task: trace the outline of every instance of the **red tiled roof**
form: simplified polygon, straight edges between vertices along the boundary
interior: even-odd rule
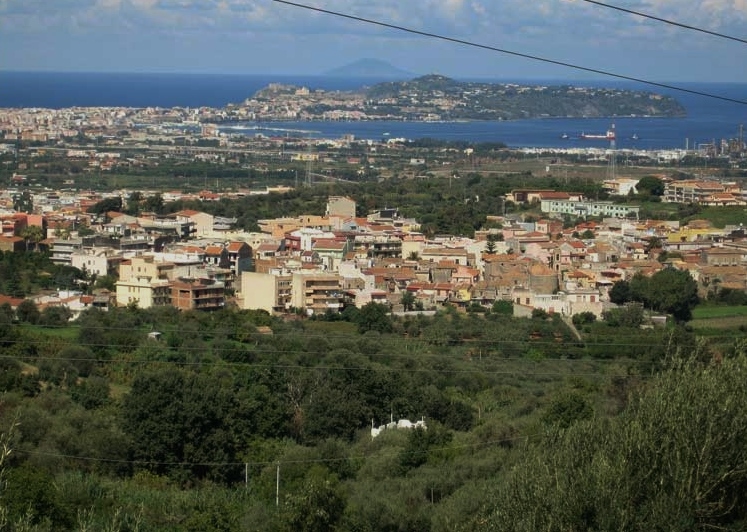
[[[175,213],[175,215],[179,216],[190,217],[200,213],[200,211],[189,209],[185,209]]]
[[[0,294],[0,305],[6,303],[10,304],[11,308],[16,308],[19,304],[23,302],[25,300],[22,298],[13,298],[13,297],[2,294]]]
[[[208,255],[221,255],[223,251],[223,248],[219,246],[207,246],[205,249],[205,253]]]
[[[539,193],[539,197],[542,199],[555,199],[562,200],[569,199],[570,195],[567,192],[549,191],[546,192],[544,191]]]
[[[236,241],[238,242],[230,242],[227,247],[228,251],[231,252],[236,252],[240,250],[243,246],[248,244],[244,242]]]
[[[345,248],[345,242],[331,239],[317,239],[313,245],[314,249],[321,249],[341,251]]]

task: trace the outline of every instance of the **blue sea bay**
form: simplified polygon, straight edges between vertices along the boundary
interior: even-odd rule
[[[747,125],[747,106],[674,90],[614,80],[591,81],[515,80],[479,80],[532,84],[562,84],[627,88],[670,94],[679,100],[687,110],[687,116],[680,118],[630,117],[573,119],[567,118],[464,122],[411,122],[389,121],[345,122],[284,122],[280,124],[249,124],[246,133],[283,134],[280,129],[302,130],[309,136],[334,138],[349,134],[365,139],[380,139],[388,137],[429,138],[475,142],[502,142],[512,147],[606,147],[606,141],[579,140],[580,133],[604,133],[614,120],[617,131],[617,148],[664,149],[691,147],[738,136],[740,123]],[[277,82],[331,90],[349,90],[376,83],[373,79],[288,76],[126,73],[0,72],[0,108],[15,107],[59,108],[79,106],[166,107],[220,107],[242,101],[270,83]],[[675,85],[692,90],[747,101],[747,84],[721,83],[680,83]]]

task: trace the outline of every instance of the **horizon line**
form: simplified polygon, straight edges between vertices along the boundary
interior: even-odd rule
[[[573,78],[561,77],[519,76],[511,77],[504,76],[494,77],[487,75],[456,75],[439,72],[417,73],[410,73],[411,77],[396,74],[360,75],[345,76],[326,73],[273,73],[222,71],[218,72],[204,71],[158,70],[64,70],[42,69],[17,69],[0,67],[0,73],[20,74],[107,75],[176,75],[205,77],[212,76],[248,77],[270,77],[274,76],[283,77],[297,77],[342,79],[346,78],[355,79],[409,80],[430,75],[441,75],[459,81],[500,81],[498,80],[545,82],[549,81],[558,82],[592,82],[596,83],[608,81],[606,76]],[[742,81],[732,80],[711,80],[707,81],[692,79],[685,80],[661,80],[660,83],[717,84],[747,84],[747,80]],[[633,81],[617,80],[608,80],[617,83],[637,84]]]

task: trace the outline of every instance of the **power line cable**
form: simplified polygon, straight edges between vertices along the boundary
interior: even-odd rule
[[[571,376],[588,377],[624,377],[649,378],[645,375],[625,373],[610,373],[599,371],[586,372],[532,371],[526,371],[518,369],[500,370],[494,370],[482,368],[466,369],[454,368],[450,369],[442,368],[429,368],[375,367],[334,365],[268,364],[262,363],[217,361],[185,361],[163,360],[128,360],[124,359],[108,360],[74,359],[66,359],[54,357],[35,357],[39,360],[54,361],[77,361],[113,365],[117,364],[126,365],[201,367],[238,368],[263,370],[322,371],[352,371],[386,373],[414,373],[460,374],[503,375],[520,375],[524,377],[567,377]],[[0,359],[13,358],[8,356],[0,356]]]
[[[552,346],[556,348],[564,345],[552,340],[543,341],[520,339],[514,340],[503,339],[499,340],[462,340],[452,347],[482,346],[486,349],[493,347],[529,346],[538,348]],[[460,358],[466,355],[479,356],[480,352],[466,353],[462,352],[442,354],[434,353],[426,350],[422,352],[398,352],[350,352],[351,354],[372,357],[416,357],[429,358],[433,357],[445,360]],[[73,344],[63,344],[47,341],[10,340],[9,344],[37,346],[54,346],[63,350],[71,347],[106,348],[117,348],[128,347],[134,349],[149,345],[125,346],[115,343],[77,342]],[[571,340],[567,343],[573,344],[580,350],[591,348],[618,347],[646,349],[662,347],[660,343],[640,342],[588,342]],[[152,345],[160,345],[176,352],[194,353],[198,352],[233,352],[240,349],[244,344],[217,348],[207,343],[203,346],[197,345],[170,347],[161,343]],[[330,354],[328,350],[319,351],[300,349],[260,349],[247,349],[248,353],[255,355],[314,355],[325,356]],[[408,346],[414,348],[433,347],[434,349],[443,347],[431,344],[425,339],[415,339],[407,342],[415,344]],[[614,360],[602,359],[566,358],[567,359],[556,359],[571,362],[614,362]],[[676,347],[695,349],[701,347],[709,347],[698,342],[677,343]],[[499,353],[492,353],[486,350],[484,355],[497,357],[502,360],[527,360],[519,357],[504,356]],[[0,355],[0,358],[45,358],[34,355]],[[67,357],[46,357],[57,360],[75,360]],[[340,351],[347,351],[347,347],[339,346]],[[407,343],[400,347],[407,348]]]
[[[595,0],[582,0],[582,1],[599,6],[638,16],[660,22],[682,28],[703,33],[725,39],[747,44],[747,39],[744,39],[698,27],[659,17],[645,13],[602,2]]]
[[[65,459],[93,462],[161,466],[184,467],[218,467],[257,466],[300,464],[325,463],[358,460],[364,460],[368,458],[380,456],[423,455],[442,452],[499,445],[524,440],[528,440],[540,436],[538,433],[523,436],[519,436],[469,444],[465,444],[411,451],[400,450],[396,452],[360,454],[334,458],[301,459],[285,460],[234,462],[186,462],[182,461],[164,462],[153,460],[136,460],[80,456],[42,451],[18,449],[11,449],[16,453],[32,456],[42,456]]]
[[[366,18],[285,0],[271,0],[274,2],[325,14],[409,33],[453,43],[496,52],[504,54],[588,72],[667,89],[734,103],[747,106],[747,101],[659,82],[652,81],[641,78],[616,73],[609,71],[583,66],[564,61],[556,60],[530,54],[514,51],[425,31]]]
[[[321,339],[336,341],[345,340],[373,340],[380,342],[386,340],[387,336],[372,338],[364,334],[311,334],[306,330],[292,330],[266,335],[258,331],[245,331],[246,334],[269,338],[294,337],[294,332],[299,334],[295,336],[298,340]],[[451,347],[461,346],[486,346],[524,344],[534,346],[559,345],[558,341],[553,339],[541,340],[518,339],[462,338],[452,341],[448,341]],[[122,347],[117,342],[103,343],[82,343],[78,341],[70,345],[56,337],[51,337],[47,340],[40,339],[36,340],[26,339],[13,340],[9,343],[41,345],[58,345],[62,347],[78,346],[99,347]],[[586,340],[568,339],[568,343],[583,347],[660,347],[661,343],[608,341],[599,342]],[[171,333],[196,333],[202,336],[201,340],[207,342],[223,337],[219,334],[221,330],[208,331],[192,330],[186,331],[182,328],[161,328],[157,331],[142,330],[143,334],[150,332]],[[432,343],[428,338],[420,336],[408,337],[394,335],[392,339],[398,340],[404,344],[425,344],[431,347],[440,349],[442,346]],[[285,350],[270,350],[260,349],[260,353],[291,354],[328,354],[328,351],[312,351],[299,349]],[[93,326],[86,325],[85,329],[91,331],[133,331],[133,327]],[[707,340],[722,341],[739,339],[732,336],[709,336]],[[179,346],[179,350],[192,351],[203,350],[203,346]],[[69,325],[44,326],[44,329],[59,330],[71,328],[70,324]],[[701,345],[697,341],[676,344],[679,346],[696,348]],[[635,330],[632,337],[640,337],[640,331]],[[377,353],[383,356],[392,354],[390,353]],[[219,351],[231,348],[220,348]],[[346,346],[340,346],[343,350]],[[232,341],[243,343],[237,340]]]

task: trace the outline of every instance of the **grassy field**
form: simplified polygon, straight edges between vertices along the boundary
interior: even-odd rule
[[[688,323],[699,335],[713,337],[724,337],[724,340],[731,339],[744,336],[747,328],[747,306],[698,306],[693,311],[693,319]]]
[[[51,338],[73,341],[78,337],[79,331],[79,327],[75,326],[57,327],[45,327],[27,324],[22,324],[21,327],[27,331]]]
[[[698,320],[717,319],[731,317],[747,317],[747,306],[699,306],[693,309],[693,319]]]
[[[737,225],[744,222],[747,212],[746,208],[738,206],[731,206],[727,207],[704,207],[699,213],[688,218],[688,220],[693,219],[705,219],[710,221],[714,227],[722,228],[728,225]]]

